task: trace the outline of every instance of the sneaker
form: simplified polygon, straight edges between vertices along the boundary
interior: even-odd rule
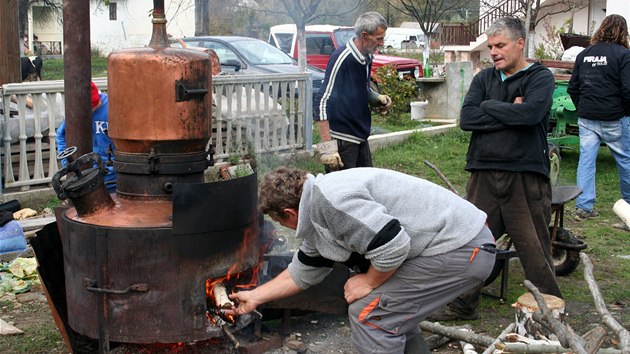
[[[630,227],[629,227],[624,223],[616,223],[612,225],[612,227],[618,229],[626,231],[630,231]]]
[[[575,214],[575,220],[580,221],[591,219],[599,217],[599,213],[597,211],[593,210],[589,212],[585,210],[578,208],[577,207]]]
[[[443,305],[434,312],[429,315],[426,319],[430,321],[440,321],[463,320],[474,320],[478,319],[478,314],[476,310],[472,312],[466,313],[459,311],[452,307],[448,305]]]

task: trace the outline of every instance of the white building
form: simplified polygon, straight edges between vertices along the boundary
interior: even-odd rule
[[[150,40],[152,31],[151,14],[153,7],[153,2],[148,0],[111,0],[108,5],[90,2],[90,36],[92,48],[100,50],[104,54],[123,48],[147,46]],[[63,28],[59,16],[48,17],[44,21],[42,4],[34,4],[29,11],[29,43],[33,43],[33,34],[50,50],[55,49],[55,54],[63,48]],[[193,36],[195,27],[195,0],[165,0],[165,10],[167,22],[167,33],[175,37]]]
[[[573,33],[579,34],[590,35],[599,27],[606,16],[612,14],[618,14],[624,16],[630,24],[630,1],[626,0],[591,0],[589,6],[582,8],[571,13],[571,11],[563,12],[551,15],[546,18],[537,25],[535,33],[530,39],[530,57],[533,57],[533,48],[542,43],[544,44],[549,35],[544,25],[549,24],[558,28],[562,28],[573,15]],[[444,46],[445,61],[466,61],[471,60],[475,65],[482,61],[490,61],[489,50],[488,52],[486,38],[484,34],[478,37],[476,41],[467,46]],[[542,0],[540,4],[548,6],[560,1],[558,0]],[[480,18],[483,18],[488,12],[487,8],[482,8],[480,12]],[[507,1],[505,0],[496,0],[497,6]],[[555,7],[547,7],[547,11],[553,12]],[[543,16],[542,13],[537,16]]]

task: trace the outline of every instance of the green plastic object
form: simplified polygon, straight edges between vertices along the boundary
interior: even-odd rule
[[[576,108],[569,94],[567,93],[568,81],[564,80],[556,80],[555,87],[552,98],[552,105],[550,114],[549,131],[549,135],[548,140],[555,142],[560,145],[575,145],[579,144],[579,139],[577,125],[577,117]]]

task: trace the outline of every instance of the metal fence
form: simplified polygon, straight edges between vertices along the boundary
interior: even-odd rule
[[[252,152],[259,153],[271,153],[310,149],[312,145],[312,85],[308,74],[275,75],[248,76],[224,75],[213,77],[213,104],[212,137],[210,142],[215,150],[214,159],[217,163]],[[0,126],[1,145],[0,172],[3,189],[27,190],[34,186],[48,185],[59,167],[56,157],[56,129],[64,119],[64,81],[58,80],[1,85]],[[94,81],[100,90],[107,91],[107,78],[95,78]]]

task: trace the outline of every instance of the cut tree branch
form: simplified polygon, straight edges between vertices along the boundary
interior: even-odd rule
[[[468,343],[486,347],[490,346],[494,342],[494,338],[489,337],[470,332],[464,331],[460,329],[453,327],[448,327],[440,325],[440,324],[427,321],[422,321],[420,324],[420,328],[424,331],[430,332],[436,334],[449,337],[461,341],[465,341]]]
[[[495,349],[495,345],[503,341],[507,335],[507,334],[512,332],[513,331],[515,327],[515,323],[513,322],[504,329],[504,330],[494,341],[482,354],[489,354],[493,353]]]
[[[581,260],[584,265],[584,276],[595,303],[596,309],[602,318],[603,323],[609,328],[616,333],[619,340],[619,346],[623,353],[630,353],[630,334],[627,329],[626,329],[614,319],[608,310],[602,296],[598,285],[593,275],[593,265],[588,255],[581,251],[579,254]]]
[[[533,285],[530,280],[525,280],[523,284],[533,295],[539,307],[538,313],[540,311],[542,318],[553,330],[553,331],[558,337],[563,346],[568,346],[579,354],[587,354],[579,340],[571,332],[567,331],[564,325],[554,317],[547,306],[543,296],[536,286]]]

